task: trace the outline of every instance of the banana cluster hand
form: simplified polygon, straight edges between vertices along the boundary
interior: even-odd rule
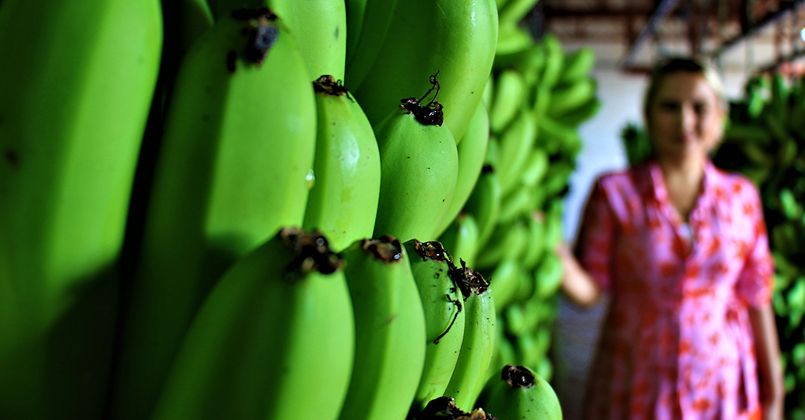
[[[518,361],[547,367],[547,350],[557,270],[548,253],[561,229],[561,200],[581,144],[576,128],[598,109],[590,50],[565,53],[554,35],[536,42],[521,23],[536,0],[142,0],[92,0],[52,4],[46,12],[22,0],[3,0],[0,9],[0,61],[0,72],[0,182],[0,418],[26,419],[259,418],[399,418],[432,410],[482,416],[476,402],[496,365]],[[780,201],[789,216],[803,213],[792,188]],[[764,116],[781,137],[787,126]],[[779,153],[788,163],[796,160],[790,148]],[[779,85],[774,107],[784,102]],[[518,316],[521,328],[506,328]]]

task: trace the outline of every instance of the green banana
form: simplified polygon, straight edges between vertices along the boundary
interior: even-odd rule
[[[170,86],[174,80],[179,66],[184,56],[196,40],[206,32],[213,25],[213,16],[208,4],[205,0],[176,0],[172,1],[162,1],[165,26],[165,39],[162,57],[163,74],[160,78],[163,83],[167,82]],[[171,87],[166,85],[166,91],[170,93]]]
[[[484,86],[490,73],[494,56],[498,27],[497,11],[494,0],[410,0],[397,3],[387,36],[368,74],[353,91],[373,125],[377,124],[398,106],[399,99],[413,92],[418,92],[427,88],[426,77],[437,72],[443,88],[439,100],[445,108],[445,124],[451,131],[456,142],[460,142],[481,98]]]
[[[558,85],[556,86],[551,94],[551,101],[547,114],[555,118],[581,106],[582,106],[596,97],[597,86],[596,79],[588,77],[580,80]]]
[[[492,102],[494,98],[494,89],[495,81],[493,76],[490,72],[487,82],[484,86],[484,90],[483,90],[481,102],[487,110],[491,107]]]
[[[501,21],[499,23],[498,37],[496,42],[495,57],[494,61],[497,68],[512,64],[513,58],[533,48],[535,44],[534,38],[527,28],[511,22]]]
[[[440,236],[439,240],[447,248],[455,261],[465,261],[466,265],[474,266],[475,256],[479,249],[478,243],[480,233],[478,225],[473,215],[469,213],[460,213],[446,231]]]
[[[533,148],[530,152],[526,163],[523,168],[520,180],[523,187],[531,189],[537,187],[547,172],[550,164],[548,155],[542,148]]]
[[[496,133],[502,133],[505,129],[515,117],[524,104],[527,94],[527,85],[524,77],[519,70],[512,68],[507,68],[502,70],[495,80],[495,95],[489,111],[490,129]]]
[[[347,31],[346,38],[346,46],[345,67],[348,67],[357,51],[357,47],[364,21],[368,0],[344,0],[345,5],[346,27]],[[345,78],[347,77],[345,73]]]
[[[348,92],[346,88],[331,76],[322,76],[314,82],[317,102],[317,143],[314,161],[315,184],[310,191],[302,227],[319,229],[329,240],[334,249],[341,250],[358,239],[371,236],[375,222],[380,184],[380,156],[374,133],[360,106]]]
[[[497,166],[503,193],[505,194],[513,188],[518,180],[522,170],[528,159],[530,150],[532,149],[537,139],[537,125],[534,119],[533,114],[526,109],[520,109],[517,115],[507,130],[503,132],[500,138],[500,154]]]
[[[593,71],[595,64],[595,52],[590,46],[584,46],[565,54],[562,71],[560,76],[558,82],[562,84],[569,83],[580,80],[586,77]]]
[[[346,7],[344,0],[212,0],[211,5],[218,19],[234,11],[246,7],[251,8],[268,7],[280,17],[298,44],[301,55],[306,65],[307,73],[311,79],[324,74],[332,75],[338,80],[344,80],[347,44]]]
[[[508,224],[498,224],[495,228],[489,240],[484,246],[476,255],[476,267],[484,269],[495,266],[505,259],[516,259],[520,257],[528,246],[528,231],[522,219],[519,218]]]
[[[459,213],[466,203],[480,175],[484,162],[489,141],[489,119],[485,106],[479,103],[466,131],[464,140],[457,145],[458,169],[456,185],[449,206],[441,218],[441,223],[437,231],[437,236],[441,235]]]
[[[524,366],[507,365],[502,368],[500,379],[491,381],[488,397],[485,402],[486,409],[502,419],[529,419],[562,420],[562,412],[559,400],[553,389],[544,379],[537,375],[530,369]]]
[[[507,224],[530,213],[534,209],[531,205],[533,201],[532,197],[535,190],[520,186],[515,188],[503,197],[500,211],[498,219],[498,224]]]
[[[374,232],[375,236],[392,235],[404,241],[416,238],[427,240],[436,239],[442,215],[447,211],[457,181],[458,167],[458,158],[456,145],[451,133],[442,123],[441,105],[435,99],[423,104],[427,94],[420,99],[408,98],[402,100],[402,107],[391,114],[375,129],[381,160],[381,179],[378,209]],[[438,81],[432,76],[433,88],[438,91]]]
[[[546,250],[544,236],[545,238],[546,229],[544,215],[540,212],[536,210],[532,210],[530,217],[526,217],[526,225],[528,230],[527,241],[528,245],[523,254],[520,261],[523,267],[528,270],[533,269],[538,263]],[[554,228],[560,232],[562,230]]]
[[[551,297],[556,293],[561,285],[564,269],[561,260],[555,251],[544,252],[543,257],[534,273],[536,286],[536,294],[539,298],[544,299]]]
[[[595,116],[599,111],[603,105],[603,103],[597,95],[589,98],[587,101],[573,109],[563,114],[556,116],[557,121],[563,125],[571,127],[576,127]]]
[[[451,257],[438,241],[423,242],[413,239],[403,244],[410,259],[411,270],[418,289],[424,312],[426,328],[425,361],[415,398],[418,405],[424,406],[433,399],[442,396],[457,362],[463,338],[465,321],[460,292],[449,275],[451,267]]]
[[[494,300],[488,289],[488,283],[479,273],[463,265],[451,271],[451,275],[461,291],[464,297],[465,324],[464,335],[458,360],[444,395],[455,397],[456,405],[463,410],[471,410],[486,381],[488,367],[494,355],[496,332],[496,313]]]
[[[520,282],[520,265],[516,259],[508,258],[498,263],[493,270],[488,276],[490,285],[489,289],[495,302],[498,311],[506,308],[513,299],[518,289]]]
[[[353,49],[348,50],[346,72],[346,83],[353,91],[357,89],[370,72],[381,50],[392,23],[397,6],[399,0],[349,0],[349,6],[352,10],[348,12],[348,29],[357,19],[361,19]]]
[[[339,419],[403,419],[414,399],[423,370],[426,354],[426,324],[423,308],[405,249],[396,238],[385,236],[377,239],[365,239],[357,241],[342,252],[346,261],[345,272],[354,309],[356,342],[352,376],[345,402]]]
[[[485,165],[482,169],[481,174],[464,208],[464,211],[473,215],[477,223],[479,232],[478,243],[478,247],[483,247],[493,233],[499,215],[502,196],[502,192],[498,176],[493,167],[489,165]]]
[[[119,279],[118,263],[123,245],[135,169],[158,74],[163,31],[159,1],[94,0],[39,3],[22,0],[4,0],[0,12],[0,152],[0,345],[0,419],[99,418],[105,401],[116,316]]]
[[[168,377],[154,414],[154,420],[235,418],[241,419],[292,418],[336,419],[345,398],[353,361],[355,335],[352,307],[340,257],[329,248],[326,238],[317,233],[285,227],[273,237],[242,257],[225,273],[204,302],[188,331]]]
[[[264,9],[245,9],[220,19],[185,56],[174,88],[144,227],[143,240],[129,296],[112,406],[113,414],[122,418],[143,419],[152,407],[172,358],[197,309],[215,282],[237,258],[269,238],[282,226],[298,226],[302,224],[308,189],[306,177],[312,167],[315,148],[315,97],[295,42],[271,12]]]
[[[538,90],[552,90],[561,77],[562,71],[565,66],[564,62],[565,58],[561,44],[557,36],[552,33],[546,33],[541,40],[545,54],[545,64],[539,84]]]

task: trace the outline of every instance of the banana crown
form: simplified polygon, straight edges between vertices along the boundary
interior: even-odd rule
[[[488,290],[489,283],[479,272],[467,267],[465,261],[461,259],[461,268],[451,264],[449,275],[453,281],[458,287],[464,297],[464,301],[473,294],[479,295],[484,293]]]
[[[421,98],[410,97],[401,99],[401,107],[407,113],[411,113],[420,124],[427,125],[433,125],[442,126],[444,119],[444,113],[442,104],[437,101],[438,94],[440,90],[440,85],[437,78],[438,71],[429,77],[431,87]],[[432,92],[434,96],[427,102],[423,102],[429,97]]]
[[[501,379],[507,383],[511,388],[532,388],[536,383],[536,377],[532,371],[525,366],[517,365],[505,365],[501,372]]]
[[[292,279],[301,278],[314,271],[327,275],[335,272],[341,268],[343,264],[342,258],[330,249],[327,239],[318,232],[306,232],[297,228],[287,227],[280,230],[278,234],[283,244],[292,252],[293,256],[285,269],[286,275]]]
[[[343,84],[342,80],[336,80],[334,76],[330,75],[322,75],[313,82],[314,92],[334,96],[339,96],[348,95],[348,89]]]
[[[240,58],[246,63],[259,65],[263,62],[267,54],[279,35],[277,24],[277,15],[273,13],[270,9],[264,7],[260,8],[248,8],[235,10],[231,14],[232,19],[245,23],[243,35],[246,39],[244,48],[240,53],[240,57],[236,51],[230,51],[227,57],[227,64],[230,71],[234,72],[237,59]]]
[[[476,408],[470,413],[464,411],[457,406],[454,398],[449,396],[443,396],[431,400],[426,406],[415,418],[417,420],[431,420],[442,419],[465,420],[498,420],[492,414],[484,412],[483,408]]]
[[[385,235],[378,238],[361,240],[361,250],[368,255],[383,263],[390,264],[397,263],[402,261],[403,253],[402,246],[399,240],[395,237],[389,235]]]

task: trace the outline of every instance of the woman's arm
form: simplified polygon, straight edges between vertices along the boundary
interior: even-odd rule
[[[564,293],[570,301],[582,307],[589,308],[596,304],[601,296],[601,291],[592,278],[583,268],[565,243],[562,243],[558,246],[556,251],[561,258],[564,270],[564,277],[562,283],[562,289]]]
[[[750,307],[749,314],[755,345],[755,351],[757,359],[761,402],[764,420],[783,420],[784,389],[783,376],[780,360],[780,354],[774,314],[770,304],[758,308]]]

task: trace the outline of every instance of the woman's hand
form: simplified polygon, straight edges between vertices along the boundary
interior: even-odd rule
[[[588,308],[594,306],[599,300],[601,293],[599,288],[586,271],[581,266],[566,243],[560,241],[555,250],[562,261],[564,272],[564,277],[562,283],[562,290],[569,300],[580,306]]]

